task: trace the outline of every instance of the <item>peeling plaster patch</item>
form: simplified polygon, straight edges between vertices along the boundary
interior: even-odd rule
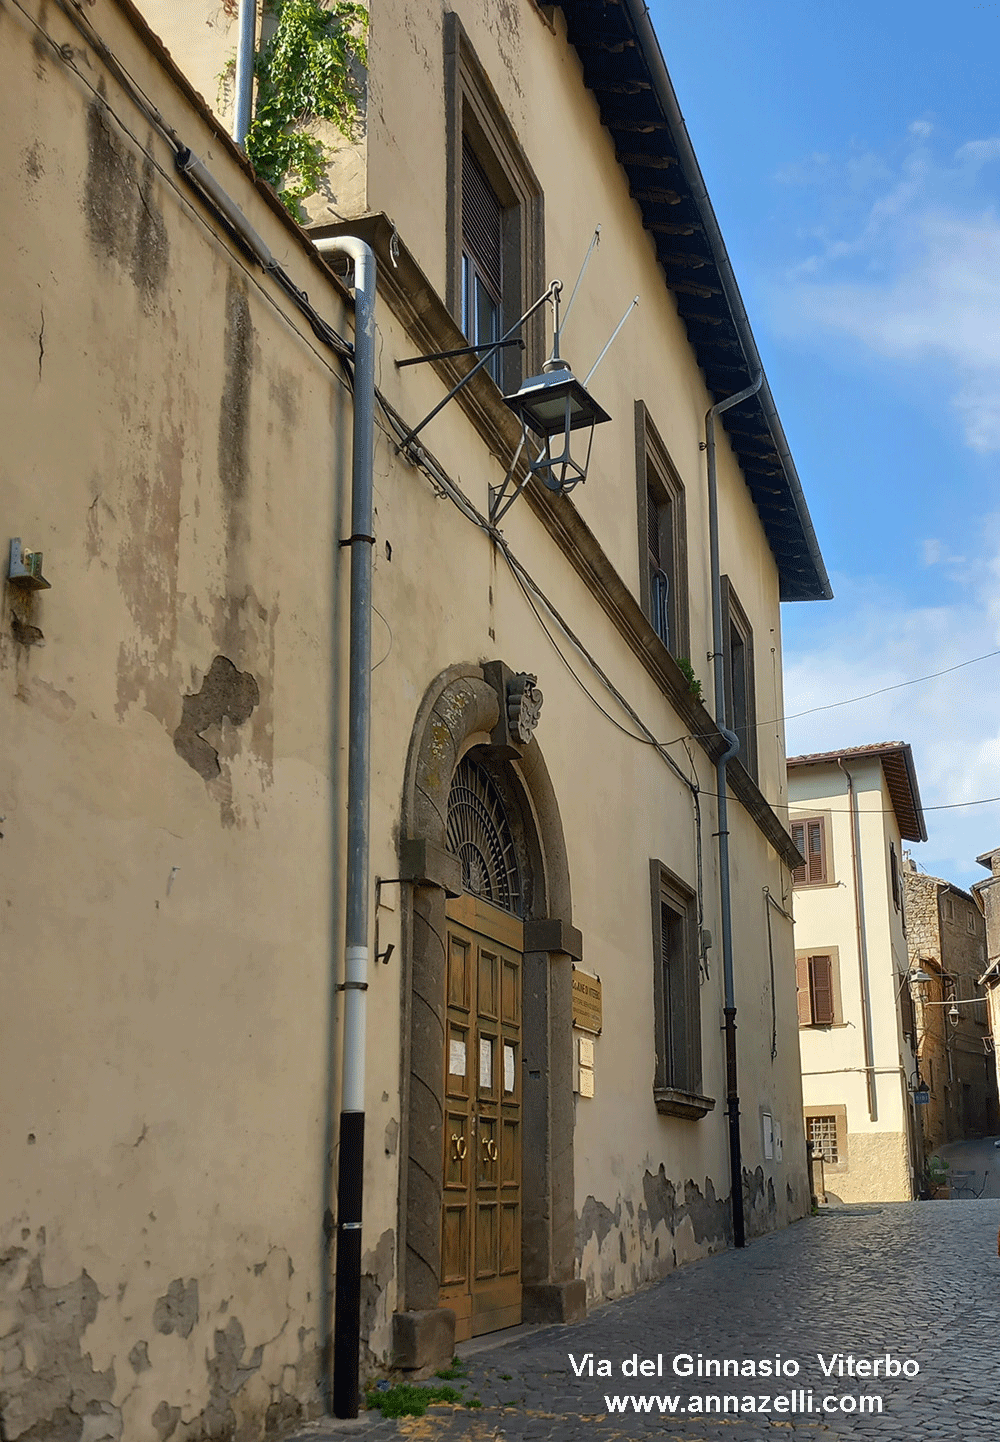
[[[744,1207],[748,1235],[752,1237],[759,1236],[777,1228],[777,1202],[772,1178],[765,1179],[763,1167],[758,1167],[752,1173],[744,1169],[743,1178]]]
[[[153,1325],[158,1332],[167,1335],[175,1332],[182,1338],[188,1338],[198,1320],[199,1312],[198,1285],[196,1278],[186,1283],[181,1279],[176,1279],[170,1283],[167,1293],[156,1301],[153,1314]]]
[[[264,1345],[257,1346],[249,1357],[244,1360],[245,1338],[242,1326],[236,1317],[230,1317],[225,1329],[214,1332],[215,1356],[208,1359],[207,1367],[210,1390],[209,1402],[195,1422],[186,1428],[186,1442],[192,1442],[218,1438],[234,1438],[237,1434],[237,1421],[231,1401],[246,1383],[261,1367]]]
[[[591,1236],[596,1236],[598,1249],[602,1246],[605,1238],[611,1230],[619,1225],[621,1217],[621,1207],[620,1200],[614,1213],[592,1196],[587,1197],[577,1224],[577,1239],[578,1251],[581,1252]]]
[[[377,1359],[376,1354],[369,1345],[378,1329],[386,1327],[389,1319],[388,1298],[388,1288],[394,1276],[394,1232],[388,1228],[381,1235],[375,1247],[363,1255],[361,1265],[360,1329],[363,1342],[363,1355],[368,1365],[373,1365]]]
[[[646,1170],[643,1179],[643,1191],[645,1207],[651,1229],[655,1231],[659,1225],[665,1224],[668,1230],[673,1232],[675,1223],[676,1190],[673,1184],[665,1175],[665,1166],[661,1163],[655,1176]]]
[[[728,1199],[717,1197],[712,1180],[706,1176],[704,1194],[692,1180],[685,1183],[685,1199],[683,1212],[691,1221],[696,1242],[700,1244],[709,1242],[711,1251],[727,1244],[731,1233],[731,1213]]]
[[[181,722],[174,733],[174,749],[204,780],[209,781],[218,776],[221,770],[218,751],[201,734],[212,726],[220,726],[225,718],[237,727],[246,722],[259,702],[260,695],[256,680],[249,672],[240,672],[225,656],[216,656],[198,692],[184,696]]]
[[[120,1442],[122,1432],[121,1414],[110,1402],[115,1388],[114,1366],[98,1373],[81,1345],[84,1331],[96,1318],[101,1297],[97,1287],[85,1270],[76,1280],[58,1288],[45,1286],[40,1256],[30,1256],[25,1248],[15,1247],[0,1255],[0,1282],[4,1303],[13,1315],[13,1327],[0,1342],[4,1373],[4,1390],[0,1404],[0,1435],[8,1442]]]
[[[687,1180],[682,1191],[666,1177],[663,1163],[655,1174],[646,1169],[642,1184],[642,1200],[637,1207],[632,1196],[619,1196],[614,1211],[589,1196],[577,1221],[577,1256],[590,1298],[608,1298],[634,1291],[639,1285],[665,1276],[678,1264],[716,1251],[728,1245],[731,1227],[728,1201],[717,1197],[710,1177],[705,1179],[704,1191],[692,1180]]]
[[[148,1356],[148,1343],[144,1340],[136,1343],[127,1356],[133,1371],[137,1374],[149,1369],[151,1365]]]
[[[26,648],[44,644],[44,637],[41,629],[18,616],[16,612],[12,611],[11,616],[11,635],[17,644]]]
[[[177,1407],[171,1407],[165,1400],[161,1400],[151,1417],[152,1424],[156,1430],[159,1442],[167,1442],[174,1433],[181,1419],[181,1409]]]
[[[386,1124],[384,1137],[385,1153],[388,1157],[396,1154],[399,1132],[399,1122],[394,1118]]]

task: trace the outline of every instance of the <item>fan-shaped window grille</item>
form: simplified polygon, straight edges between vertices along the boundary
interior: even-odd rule
[[[448,849],[461,860],[464,888],[515,915],[521,914],[521,887],[512,831],[499,792],[489,775],[470,758],[464,757],[456,770],[449,795],[447,825]]]

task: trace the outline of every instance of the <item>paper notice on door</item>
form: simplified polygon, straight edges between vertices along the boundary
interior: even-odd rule
[[[452,1038],[450,1042],[449,1065],[449,1075],[464,1077],[467,1069],[466,1050],[466,1040]]]
[[[493,1084],[493,1041],[489,1038],[480,1038],[479,1079],[480,1090],[492,1090]]]
[[[511,1045],[505,1044],[503,1049],[504,1055],[504,1092],[510,1094],[515,1092],[515,1048]]]

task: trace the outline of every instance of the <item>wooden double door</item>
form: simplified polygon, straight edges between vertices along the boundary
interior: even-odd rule
[[[456,1340],[514,1325],[521,1321],[522,1023],[523,924],[520,919],[471,894],[447,902],[447,1001],[445,1051],[441,1304],[456,1312]]]

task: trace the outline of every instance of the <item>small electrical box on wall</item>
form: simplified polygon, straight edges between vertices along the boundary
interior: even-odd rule
[[[21,538],[11,538],[9,560],[8,579],[11,584],[26,590],[51,588],[50,582],[45,579],[42,573],[43,552],[28,550],[22,547]]]
[[[595,1094],[595,1073],[594,1069],[595,1049],[593,1037],[577,1036],[577,1043],[576,1090],[581,1097],[592,1098]]]

